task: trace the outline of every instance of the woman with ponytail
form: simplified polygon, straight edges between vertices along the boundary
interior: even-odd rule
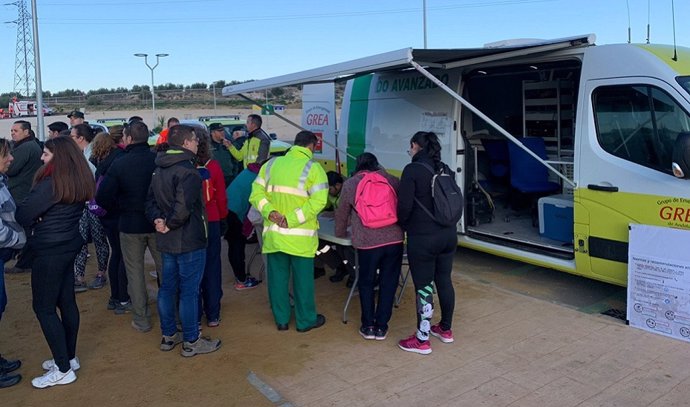
[[[426,211],[433,213],[434,207],[431,184],[434,174],[440,172],[453,173],[441,160],[441,146],[436,133],[420,131],[414,134],[410,141],[410,154],[412,162],[405,167],[401,176],[398,194],[398,222],[407,233],[407,253],[416,293],[417,329],[415,334],[399,342],[399,347],[406,351],[422,354],[432,353],[428,335],[435,336],[445,343],[454,342],[451,327],[455,301],[455,295],[451,277],[453,259],[457,246],[457,233],[455,225],[445,226],[436,222]],[[440,303],[441,318],[439,323],[432,326],[431,321],[435,307],[433,298],[434,286]]]

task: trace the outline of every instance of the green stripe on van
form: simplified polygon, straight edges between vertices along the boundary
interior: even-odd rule
[[[365,137],[368,111],[369,97],[369,92],[373,75],[367,75],[355,79],[353,83],[352,90],[350,97],[350,107],[348,120],[347,149],[348,153],[356,157],[365,151]],[[355,160],[348,156],[347,161],[347,170],[350,174],[355,168]]]
[[[674,51],[674,47],[670,45],[634,44],[639,47],[646,50],[654,55],[664,62],[681,75],[690,75],[690,49],[683,47],[676,47],[677,60],[673,61]]]

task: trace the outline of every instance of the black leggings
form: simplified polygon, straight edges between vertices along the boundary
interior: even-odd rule
[[[33,260],[31,279],[33,302],[33,309],[39,322],[45,338],[49,346],[56,364],[62,373],[67,372],[70,368],[69,361],[75,357],[80,318],[74,291],[74,261],[79,249],[78,247],[73,249],[67,250],[63,253],[46,255],[37,251]],[[56,308],[60,310],[60,316],[56,313]]]
[[[110,246],[110,256],[108,264],[108,276],[110,281],[111,293],[111,298],[122,303],[129,301],[129,296],[127,290],[127,280],[125,267],[121,249],[119,230],[118,226],[119,218],[100,218]]]
[[[236,281],[243,282],[247,279],[246,271],[245,254],[246,238],[242,232],[243,230],[243,224],[235,213],[229,210],[227,218],[227,230],[225,234],[225,238],[228,243],[227,256],[235,277]]]
[[[416,291],[417,309],[417,336],[419,340],[428,340],[431,319],[433,315],[433,282],[438,296],[441,310],[441,316],[440,325],[444,330],[451,329],[455,302],[455,293],[451,278],[452,266],[454,255],[457,248],[457,231],[453,228],[440,231],[432,235],[408,235],[407,251],[412,277]]]

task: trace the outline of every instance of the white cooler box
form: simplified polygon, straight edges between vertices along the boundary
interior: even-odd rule
[[[574,218],[573,209],[573,195],[560,194],[539,198],[538,203],[539,225],[540,235],[555,240],[568,243],[573,243]]]

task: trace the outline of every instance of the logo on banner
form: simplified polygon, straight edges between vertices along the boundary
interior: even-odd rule
[[[323,145],[323,141],[322,143],[323,137],[323,133],[321,132],[314,132],[317,138],[317,143],[316,143],[314,152],[317,153],[322,153]]]

